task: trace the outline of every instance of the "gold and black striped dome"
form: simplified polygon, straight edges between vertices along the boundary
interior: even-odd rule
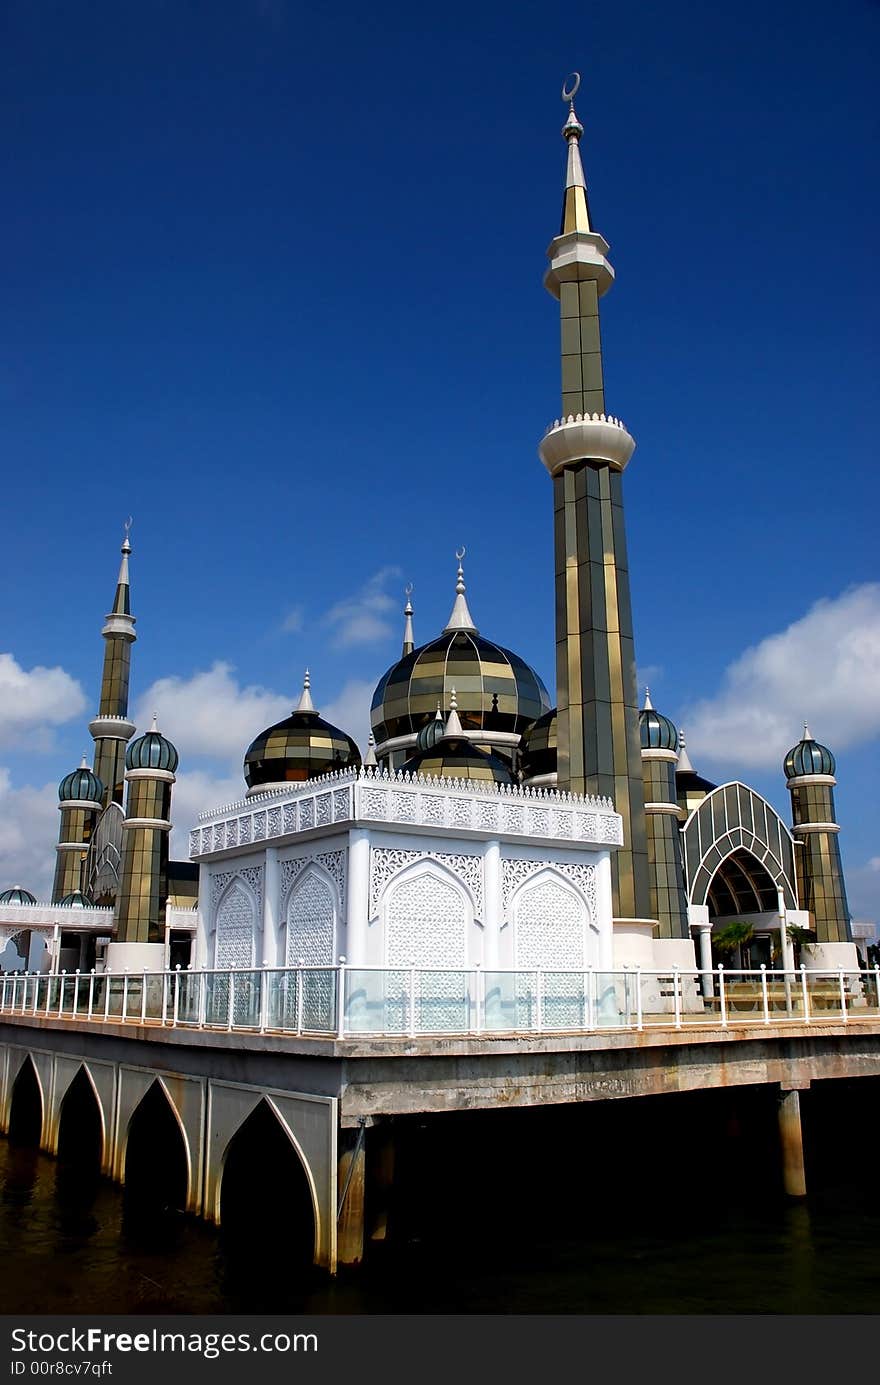
[[[481,636],[473,622],[465,600],[463,575],[459,564],[455,603],[447,627],[438,638],[406,654],[385,673],[372,696],[371,725],[378,747],[401,738],[412,737],[435,718],[438,705],[448,706],[454,688],[463,733],[468,740],[474,732],[500,733],[514,744],[523,731],[551,708],[548,693],[538,674],[515,653]]]
[[[439,778],[465,779],[489,784],[493,783],[509,785],[515,782],[509,767],[500,756],[484,751],[462,736],[444,736],[431,748],[417,753],[404,763],[400,773],[410,773]]]
[[[308,670],[305,677],[303,695],[297,708],[290,716],[262,732],[250,745],[244,757],[244,774],[249,790],[272,784],[305,781],[336,770],[361,766],[361,756],[355,741],[343,731],[322,719],[311,704]]]

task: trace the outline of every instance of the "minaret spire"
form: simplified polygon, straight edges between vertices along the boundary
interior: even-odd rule
[[[569,100],[570,105],[568,118],[561,131],[568,144],[566,182],[560,231],[561,235],[574,231],[581,231],[589,233],[591,229],[586,184],[579,146],[584,129],[575,112],[574,97],[580,87],[580,73],[573,73],[562,89],[563,100]]]
[[[402,656],[404,657],[413,652],[415,647],[413,623],[413,607],[410,599],[413,588],[411,582],[406,588],[406,604],[404,610],[405,624],[402,648]]]
[[[465,593],[466,589],[463,575],[462,560],[467,552],[463,545],[455,554],[458,564],[455,601],[444,633],[458,631],[474,634],[478,633],[467,604]]]
[[[310,690],[310,674],[308,668],[304,671],[303,690],[298,704],[295,710],[298,712],[313,712],[316,710],[313,703]]]
[[[90,722],[89,729],[95,741],[94,772],[104,787],[104,807],[115,801],[120,804],[124,801],[125,745],[135,732],[135,726],[128,718],[131,647],[136,640],[135,619],[131,614],[129,570],[131,516],[125,523],[118,577],[112,610],[107,614],[102,630],[105,646],[98,716]]]
[[[450,709],[446,723],[444,733],[444,737],[448,738],[453,737],[460,737],[464,734],[457,708],[457,696],[455,688],[452,688],[450,698]]]

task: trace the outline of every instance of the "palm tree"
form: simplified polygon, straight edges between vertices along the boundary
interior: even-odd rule
[[[754,926],[746,919],[731,922],[713,934],[711,941],[714,950],[724,958],[737,960],[742,967],[742,948],[746,947],[752,940],[754,936]]]

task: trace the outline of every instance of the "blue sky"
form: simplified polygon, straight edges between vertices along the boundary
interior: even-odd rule
[[[554,679],[551,490],[535,446],[559,407],[557,307],[541,287],[545,248],[557,229],[564,163],[562,77],[574,67],[585,74],[578,104],[593,217],[610,244],[618,281],[602,305],[607,403],[638,439],[625,485],[637,652],[657,706],[686,726],[693,761],[715,779],[740,774],[787,812],[778,762],[803,720],[838,753],[838,808],[854,913],[880,915],[880,846],[877,823],[880,590],[876,557],[877,71],[880,5],[850,0],[828,6],[747,0],[735,7],[637,3],[554,12],[532,3],[429,7],[301,4],[288,0],[93,0],[89,5],[8,0],[0,17],[3,222],[0,423],[6,506],[0,647],[0,875],[46,888],[56,827],[53,787],[89,745],[86,724],[97,705],[102,619],[111,599],[123,518],[133,514],[134,706],[141,718],[155,705],[183,755],[175,821],[236,792],[247,741],[290,705],[308,663],[317,704],[363,740],[370,689],[399,649],[404,583],[413,582],[417,639],[433,637],[449,613],[458,544],[467,544],[467,590],[477,624]]]

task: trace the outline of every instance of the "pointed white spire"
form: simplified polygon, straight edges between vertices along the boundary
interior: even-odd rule
[[[465,594],[466,590],[463,575],[462,560],[467,550],[463,547],[455,553],[458,563],[456,586],[456,595],[450,617],[444,632],[465,631],[476,635],[477,629],[474,623],[468,607]]]
[[[303,689],[300,700],[295,710],[299,712],[313,712],[316,710],[313,703],[310,691],[310,674],[308,668],[304,671]]]
[[[153,714],[152,724],[150,728],[150,732],[153,733],[158,732],[158,715],[155,710]]]
[[[803,740],[808,741],[813,740],[814,738],[811,733],[808,725],[806,721],[804,721],[803,726]]]
[[[687,753],[684,729],[680,727],[678,728],[679,748],[679,754],[676,770],[681,773],[685,772],[694,773],[694,770]]]
[[[562,234],[574,231],[591,232],[585,180],[579,145],[584,129],[576,114],[573,99],[580,86],[580,73],[571,73],[572,81],[565,84],[562,90],[562,99],[569,102],[569,114],[562,131],[568,147],[566,178],[562,225]]]
[[[375,737],[371,731],[368,737],[368,747],[364,762],[365,767],[376,767],[378,762],[375,751]]]
[[[654,710],[650,695],[649,688],[646,684],[645,691],[643,710]]]
[[[82,770],[86,770],[89,769],[86,756],[87,755],[83,754],[79,768]]]
[[[463,731],[457,709],[457,698],[455,688],[452,688],[450,699],[450,711],[446,723],[444,735],[446,738],[453,737],[462,737]]]
[[[404,610],[405,622],[402,651],[404,657],[414,651],[413,608],[410,598],[413,588],[411,582],[405,589],[407,600]]]

